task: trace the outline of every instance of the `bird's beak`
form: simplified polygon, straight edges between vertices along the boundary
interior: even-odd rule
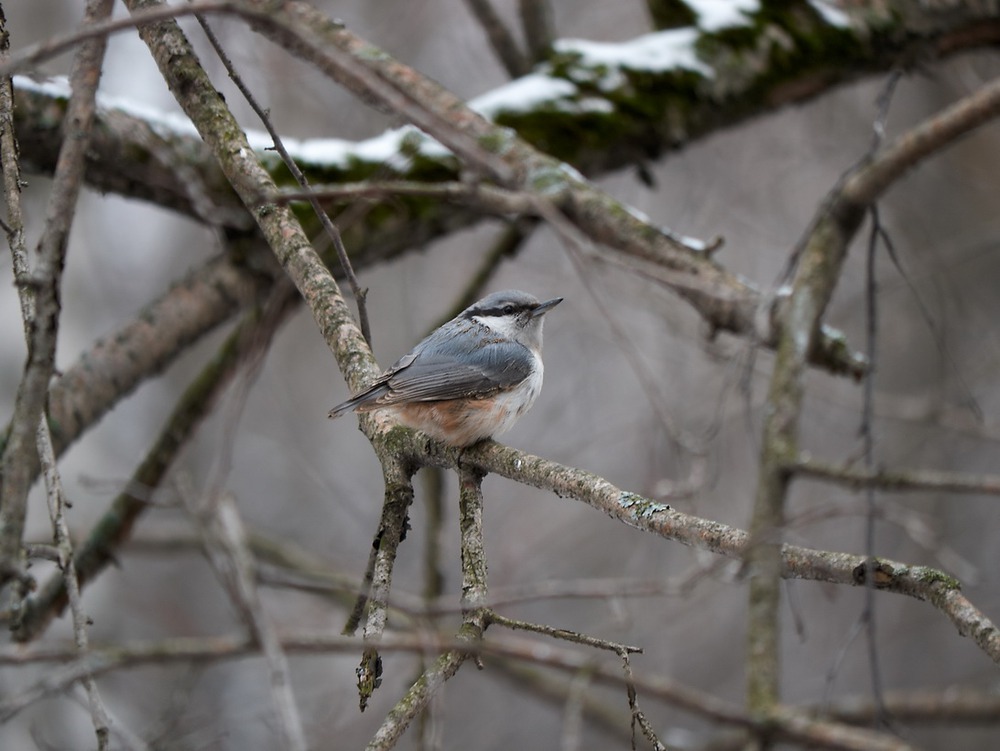
[[[558,297],[541,303],[532,311],[531,318],[539,317],[555,306],[562,302],[564,298]]]

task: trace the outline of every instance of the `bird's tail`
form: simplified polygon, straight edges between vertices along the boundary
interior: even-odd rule
[[[362,400],[360,396],[346,401],[333,407],[328,414],[328,418],[335,419],[350,411],[352,411],[361,404]]]
[[[333,407],[328,414],[328,418],[335,419],[348,412],[356,410],[366,411],[372,409],[375,405],[374,403],[388,391],[387,387],[383,384],[377,383],[346,401]]]

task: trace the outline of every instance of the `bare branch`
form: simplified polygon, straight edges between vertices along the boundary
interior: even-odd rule
[[[366,708],[368,700],[381,683],[382,663],[377,648],[377,643],[385,632],[393,569],[399,545],[408,525],[408,512],[413,499],[412,475],[414,470],[396,457],[385,455],[379,457],[382,464],[385,493],[382,514],[371,561],[371,590],[367,602],[364,632],[366,645],[358,671],[358,683],[360,706],[362,711]]]
[[[492,442],[485,442],[463,452],[463,462],[473,463],[484,470],[553,492],[563,498],[575,498],[630,526],[703,550],[734,559],[743,559],[750,545],[748,532],[718,522],[685,514],[653,500],[621,489],[592,473],[572,468]],[[927,567],[909,565],[880,558],[876,563],[876,588],[928,601],[950,619],[961,635],[970,637],[995,662],[1000,663],[1000,629],[961,594],[959,582],[943,573]],[[866,556],[816,550],[785,544],[780,547],[780,575],[785,578],[814,580],[856,586],[865,585]],[[435,451],[428,440],[415,436],[414,452],[428,456],[436,465],[451,466],[454,459],[450,454]]]
[[[490,625],[496,625],[516,631],[526,631],[541,634],[552,638],[593,648],[613,652],[620,655],[624,655],[643,652],[642,648],[615,642],[608,640],[569,630],[507,617],[491,611],[488,618]]]
[[[275,149],[293,177],[305,193],[309,194],[309,182],[285,147],[283,141],[275,128],[267,111],[261,106],[236,71],[235,67],[204,17],[199,15],[198,19],[207,37],[226,68],[230,77],[261,121],[271,138]],[[339,231],[314,196],[309,195],[308,199],[316,215],[335,248],[340,265],[355,298],[358,308],[360,329],[365,340],[370,348],[372,341],[369,320],[365,300],[366,292],[361,289]]]
[[[549,0],[519,0],[519,11],[522,27],[527,44],[529,57],[533,63],[539,62],[547,57],[551,49],[555,36],[552,8]]]
[[[527,73],[530,68],[529,62],[519,47],[513,35],[496,12],[489,0],[466,0],[466,4],[476,18],[486,35],[493,50],[511,77],[518,77]]]
[[[273,192],[277,186],[250,147],[244,134],[200,65],[188,41],[174,20],[142,26],[140,35],[150,48],[163,76],[179,103],[217,157],[224,173],[254,217],[269,245],[312,310],[325,340],[333,350],[343,373],[352,387],[357,387],[376,374],[374,361],[333,278],[319,258],[292,212],[285,207],[255,206],[259,196]],[[133,13],[161,6],[157,0],[127,0],[126,4]]]
[[[147,507],[147,495],[158,487],[180,452],[243,362],[249,348],[267,344],[252,335],[259,323],[255,312],[248,315],[226,340],[215,357],[191,383],[178,402],[163,429],[123,492],[115,498],[110,507],[75,553],[75,565],[82,586],[98,575],[113,558],[116,549],[129,535],[134,524]],[[33,640],[66,605],[66,593],[63,580],[57,576],[43,586],[26,604],[25,611],[15,632],[15,638],[22,641]],[[277,316],[266,335],[272,336],[283,316]],[[292,309],[290,305],[283,310],[285,315]]]
[[[483,544],[482,516],[483,502],[481,483],[484,475],[474,467],[460,467],[460,525],[462,541],[462,587],[463,623],[454,641],[464,648],[450,649],[442,654],[426,669],[389,713],[367,747],[367,751],[385,751],[393,747],[414,718],[421,714],[442,685],[455,674],[469,656],[475,656],[478,664],[478,653],[466,648],[482,643],[483,634],[489,623],[489,613],[484,604],[488,594],[486,579],[487,566]]]
[[[789,477],[786,467],[797,458],[800,411],[804,394],[804,375],[809,356],[821,326],[822,316],[837,284],[848,247],[873,201],[908,168],[943,148],[953,140],[1000,113],[1000,79],[897,139],[851,172],[824,203],[796,255],[791,294],[783,313],[775,366],[768,393],[761,462],[751,530],[755,544],[748,550],[748,562],[753,573],[750,588],[750,620],[748,630],[748,689],[750,706],[762,711],[778,701],[779,651],[778,629],[781,567],[780,534],[785,522],[784,509]]]
[[[72,617],[72,624],[75,647],[82,654],[86,654],[89,648],[87,629],[91,621],[83,609],[79,581],[74,560],[74,553],[65,513],[67,502],[58,470],[47,424],[43,420],[39,425],[37,436],[38,451],[46,484],[48,507],[60,560],[59,564]],[[82,679],[88,706],[96,734],[99,749],[107,749],[110,730],[110,719],[92,676],[86,674]]]
[[[207,557],[260,647],[267,664],[272,700],[279,722],[283,747],[296,751],[303,751],[307,748],[301,719],[292,689],[288,662],[273,622],[265,613],[256,585],[255,562],[249,548],[246,530],[234,498],[225,492],[200,499],[189,489],[181,494],[189,512],[197,521]]]
[[[1000,476],[971,474],[938,470],[928,470],[916,468],[898,469],[880,469],[876,470],[858,469],[848,465],[837,465],[820,461],[809,457],[801,457],[787,466],[788,471],[799,477],[820,479],[858,489],[869,487],[891,492],[932,492],[979,495],[1000,495]]]
[[[471,654],[503,657],[573,673],[588,670],[597,682],[623,687],[629,682],[646,695],[705,718],[747,730],[770,733],[772,737],[835,749],[858,751],[904,751],[912,747],[888,735],[814,719],[794,708],[781,706],[766,718],[751,716],[734,705],[666,678],[635,675],[627,679],[619,668],[595,664],[591,655],[548,644],[541,650],[535,640],[507,636],[486,641],[470,638],[462,632],[450,639],[431,635],[387,635],[380,646],[386,650],[420,653],[446,651],[431,670],[410,691],[419,700],[426,686],[435,690]],[[124,667],[151,664],[229,660],[257,653],[254,641],[242,635],[176,639],[159,642],[120,645],[106,651],[94,651],[86,658],[71,662],[19,694],[0,700],[0,723],[44,697],[75,683],[86,670],[98,675]],[[283,636],[282,647],[289,653],[306,654],[356,651],[364,645],[360,639],[325,633],[303,632]],[[71,656],[62,650],[35,654],[0,651],[0,664],[18,664],[37,660],[64,661]],[[388,738],[377,735],[368,748],[389,748]]]
[[[0,584],[20,576],[21,556],[27,497],[35,455],[35,437],[54,367],[55,352],[61,307],[61,281],[69,232],[75,214],[76,202],[82,183],[86,152],[95,110],[95,99],[106,42],[105,36],[87,40],[76,53],[71,74],[72,91],[67,112],[67,136],[62,145],[45,214],[44,230],[37,247],[38,263],[33,275],[25,276],[21,268],[17,282],[24,294],[33,293],[33,318],[24,322],[29,341],[28,360],[18,391],[10,431],[0,459]],[[111,0],[93,0],[87,5],[86,23],[96,22],[110,14]]]
[[[64,451],[88,429],[143,382],[159,374],[193,343],[260,297],[270,280],[267,276],[256,274],[229,257],[221,256],[192,271],[136,314],[135,318],[110,335],[99,340],[55,380],[50,390],[49,405],[51,420],[56,428],[54,437],[58,454]]]
[[[976,128],[996,118],[1000,112],[1000,78],[997,78],[904,134],[875,153],[869,162],[861,165],[845,181],[839,199],[846,205],[852,204],[862,206],[869,206],[909,170],[927,158],[936,154]]]

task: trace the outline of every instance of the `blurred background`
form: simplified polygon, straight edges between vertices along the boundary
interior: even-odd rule
[[[566,301],[546,318],[545,386],[532,411],[503,440],[506,444],[601,475],[624,489],[659,498],[675,486],[700,478],[696,493],[669,502],[684,511],[746,529],[755,488],[762,404],[772,355],[726,335],[711,342],[697,314],[663,287],[617,267],[572,262],[556,234],[543,227],[493,278],[488,289],[518,288]],[[1000,132],[991,125],[914,171],[879,205],[906,276],[882,253],[878,259],[880,324],[875,405],[876,458],[884,466],[995,472],[1000,422],[998,283]],[[743,699],[746,584],[737,565],[621,525],[583,505],[491,476],[485,481],[487,543],[491,590],[608,579],[690,585],[655,597],[548,599],[505,606],[502,613],[643,647],[633,662],[636,672],[664,676],[739,704]],[[221,478],[253,530],[320,557],[334,572],[361,577],[379,518],[383,488],[378,463],[352,416],[331,423],[325,412],[349,393],[309,313],[302,309],[280,332],[245,400],[229,396],[183,456],[177,471],[198,490]],[[710,136],[649,166],[656,186],[647,188],[632,170],[599,178],[600,187],[682,235],[726,240],[718,260],[765,290],[772,287],[827,190],[870,146],[881,76]],[[67,367],[100,336],[113,332],[176,277],[221,250],[210,229],[147,204],[89,192],[82,197],[69,248],[57,367]],[[136,530],[136,541],[84,596],[93,644],[235,632],[238,617],[199,551],[141,542],[192,531],[169,482]],[[116,671],[97,683],[112,713],[156,749],[247,749],[276,747],[265,666],[258,657],[197,667],[172,665]],[[1000,506],[993,497],[881,493],[876,552],[894,559],[939,567],[963,579],[965,593],[988,617],[1000,618]],[[315,2],[363,37],[467,99],[489,91],[507,80],[465,4],[439,0]],[[364,272],[376,354],[383,367],[398,358],[450,309],[503,227],[486,222]],[[863,638],[855,638],[865,592],[809,582],[786,583],[783,695],[792,703],[818,703],[871,694],[870,666]],[[67,453],[62,463],[74,530],[83,535],[129,477],[182,390],[227,332],[220,331],[200,343],[162,377],[144,385]],[[531,682],[487,661],[484,672],[467,665],[443,690],[424,736],[445,749],[556,748],[564,739],[565,702],[542,698]],[[365,139],[395,124],[235,22],[212,22],[235,63],[284,135]],[[994,688],[997,668],[937,610],[917,601],[886,594],[877,598],[878,653],[885,689]],[[313,748],[362,748],[417,673],[415,657],[387,654],[384,681],[364,715],[358,712],[354,672],[359,655],[291,656],[294,686]],[[788,541],[824,549],[864,553],[864,497],[827,484],[795,482]],[[817,457],[840,463],[860,456],[861,387],[848,380],[813,371],[809,377],[802,446]],[[888,122],[890,134],[900,132],[999,74],[1000,58],[992,52],[960,56],[900,82]],[[82,749],[94,746],[86,706],[58,697],[40,702],[0,727],[0,747]],[[126,32],[111,40],[100,91],[165,111],[178,111],[143,43]],[[553,0],[557,35],[613,42],[649,31],[645,3]],[[9,262],[0,265],[0,414],[10,416],[26,353]],[[79,2],[5,3],[13,50],[77,26],[83,13]],[[279,588],[264,589],[268,611],[284,627],[340,630],[347,613],[326,599]],[[826,321],[864,349],[864,248],[854,247]],[[418,480],[410,534],[400,549],[393,589],[419,595],[427,543],[424,487]],[[996,736],[991,728],[903,725],[903,739],[931,748],[986,748]],[[588,721],[580,748],[629,748],[625,692],[591,687],[592,695],[622,719],[617,729]],[[666,741],[686,748],[708,740],[709,727],[671,708],[647,700],[645,710]],[[449,474],[441,541],[446,594],[460,592],[456,480]],[[215,82],[247,129],[260,129],[190,20],[184,22]],[[49,182],[30,174],[25,196],[30,246],[39,236]],[[0,669],[0,694],[13,694],[51,668]],[[44,500],[37,488],[31,499],[30,540],[49,538]],[[71,634],[65,616],[48,631],[45,643],[66,644]],[[41,74],[68,73],[69,56],[44,63]],[[398,747],[421,748],[421,731],[413,727]],[[516,3],[495,3],[513,25]]]

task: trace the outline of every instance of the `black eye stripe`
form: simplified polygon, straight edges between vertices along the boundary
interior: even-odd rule
[[[472,315],[488,317],[501,317],[503,316],[522,313],[533,308],[535,306],[523,306],[507,304],[499,307],[481,308],[470,311]]]

